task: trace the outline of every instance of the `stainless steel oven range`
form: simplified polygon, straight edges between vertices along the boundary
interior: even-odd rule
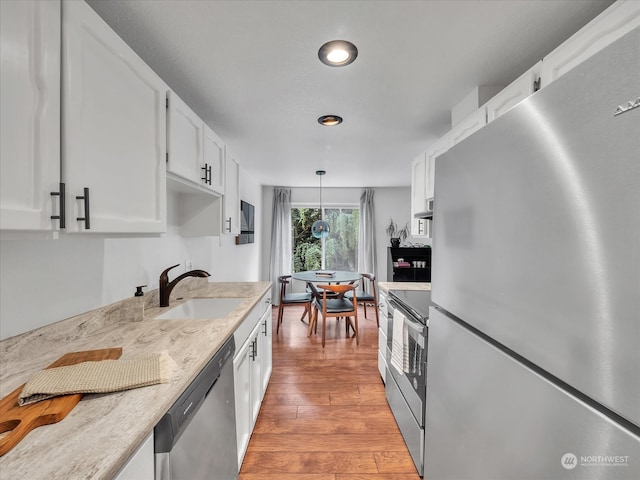
[[[386,353],[388,367],[385,389],[386,397],[419,474],[423,477],[424,467],[424,435],[427,362],[428,317],[431,298],[430,291],[390,290],[388,297],[388,317],[386,321],[387,346]]]

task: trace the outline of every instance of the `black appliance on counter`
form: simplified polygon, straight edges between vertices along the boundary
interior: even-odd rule
[[[384,319],[387,338],[386,358],[388,367],[385,382],[386,397],[418,472],[422,477],[424,470],[425,412],[427,361],[428,320],[431,301],[431,291],[390,290],[387,299],[388,317]]]

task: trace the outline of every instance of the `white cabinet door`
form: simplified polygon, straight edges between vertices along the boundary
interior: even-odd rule
[[[223,208],[224,212],[223,225],[223,233],[235,235],[240,234],[240,209],[239,186],[239,165],[235,158],[235,155],[228,149],[226,149],[225,160],[225,192],[223,200]]]
[[[60,52],[61,10],[59,1],[0,1],[0,43],[1,47],[0,86],[1,121],[0,128],[0,230],[56,231],[60,226],[59,220],[50,218],[60,213],[60,196],[52,197],[51,192],[59,192],[60,170]]]
[[[428,199],[434,197],[435,187],[435,162],[437,157],[446,152],[452,147],[452,137],[451,133],[448,133],[442,137],[434,144],[430,147],[426,154],[427,163],[426,174],[426,193]]]
[[[536,88],[536,83],[540,78],[542,66],[542,62],[538,62],[535,66],[530,69],[496,95],[485,104],[487,111],[487,122],[491,122],[519,103],[533,94]]]
[[[204,123],[174,92],[169,91],[167,95],[168,108],[167,113],[167,134],[168,138],[167,147],[168,152],[167,171],[198,184],[202,184],[206,172],[202,169],[203,163],[204,131]]]
[[[640,25],[640,3],[636,0],[627,1],[619,0],[613,4],[548,55],[543,58],[541,75],[543,88],[548,85],[591,56],[627,33]]]
[[[155,476],[154,470],[155,466],[153,431],[144,441],[143,443],[130,458],[117,474],[114,480],[154,480]]]
[[[268,320],[264,317],[267,315],[262,304],[258,304],[233,334],[236,345],[242,345],[236,352],[234,356],[234,378],[238,459],[238,467],[240,468],[261,406],[265,385],[264,380],[268,367],[270,377],[271,361],[271,326],[270,307]],[[263,335],[265,326],[262,320],[267,320],[267,336]],[[263,301],[270,297],[265,295]],[[260,312],[265,312],[261,318]]]
[[[455,145],[463,140],[487,124],[486,106],[482,106],[475,112],[457,125],[450,132],[452,146]]]
[[[237,445],[238,453],[238,469],[240,469],[252,431],[251,406],[251,375],[253,344],[251,340],[247,340],[241,348],[237,350],[233,360],[234,372],[234,384]]]
[[[378,330],[378,370],[381,377],[384,383],[386,383],[386,371],[388,367],[386,362],[385,355],[386,348],[387,338],[381,327]]]
[[[261,320],[260,325],[261,359],[260,358],[261,370],[261,376],[260,398],[263,399],[269,382],[272,370],[272,313],[269,300],[268,308],[264,313]]]
[[[205,178],[204,182],[207,187],[220,194],[224,194],[224,183],[225,179],[224,175],[225,153],[225,146],[221,139],[216,135],[214,131],[205,124],[204,127],[204,147],[203,170]]]
[[[250,340],[253,344],[253,352],[251,357],[252,361],[251,366],[251,429],[252,431],[260,409],[262,398],[262,386],[261,365],[263,353],[261,337],[262,334],[261,321],[256,326],[251,335]]]
[[[64,0],[62,18],[62,176],[67,185],[67,232],[86,231],[98,233],[153,233],[166,231],[166,85],[86,3]]]
[[[415,213],[426,211],[426,155],[423,153],[413,160],[412,164],[411,179],[411,236],[425,236],[424,225],[424,220],[414,218]]]

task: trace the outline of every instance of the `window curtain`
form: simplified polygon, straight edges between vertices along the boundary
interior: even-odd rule
[[[275,306],[279,304],[279,292],[278,277],[282,275],[291,275],[292,251],[292,241],[291,234],[292,230],[291,219],[291,189],[276,187],[274,189],[272,216],[271,244],[270,265],[270,281],[273,282],[272,293],[272,302]]]
[[[377,276],[376,269],[375,223],[374,198],[374,189],[370,188],[366,188],[362,190],[360,201],[360,215],[359,230],[358,253],[358,271],[361,273],[371,273]]]

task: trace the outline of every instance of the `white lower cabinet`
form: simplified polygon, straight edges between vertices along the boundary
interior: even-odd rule
[[[266,294],[261,301],[250,313],[234,334],[236,345],[236,351],[233,362],[234,368],[234,380],[238,461],[239,471],[257,418],[272,369],[272,345],[270,295]]]
[[[387,338],[382,328],[379,328],[378,335],[379,335],[378,342],[378,367],[379,373],[382,379],[383,383],[386,383],[386,371],[388,367],[386,363],[385,355],[385,351],[387,340]]]
[[[251,332],[249,339],[239,348],[237,347],[233,362],[234,370],[234,380],[236,427],[238,458],[238,470],[240,470],[253,428],[253,407],[256,394],[252,377],[254,375],[255,351],[255,339],[254,332]]]
[[[250,399],[250,414],[251,430],[252,432],[260,409],[262,398],[262,384],[261,371],[262,353],[261,330],[261,325],[259,322],[255,327],[250,336],[251,341],[253,345],[250,355],[251,360],[250,365],[250,388],[251,392]]]
[[[261,336],[260,334],[261,342],[261,389],[262,393],[261,398],[264,398],[264,395],[269,382],[272,370],[272,317],[271,302],[269,297],[267,307],[260,322]]]
[[[141,445],[115,476],[115,480],[154,480],[154,443],[153,432],[151,432]]]

